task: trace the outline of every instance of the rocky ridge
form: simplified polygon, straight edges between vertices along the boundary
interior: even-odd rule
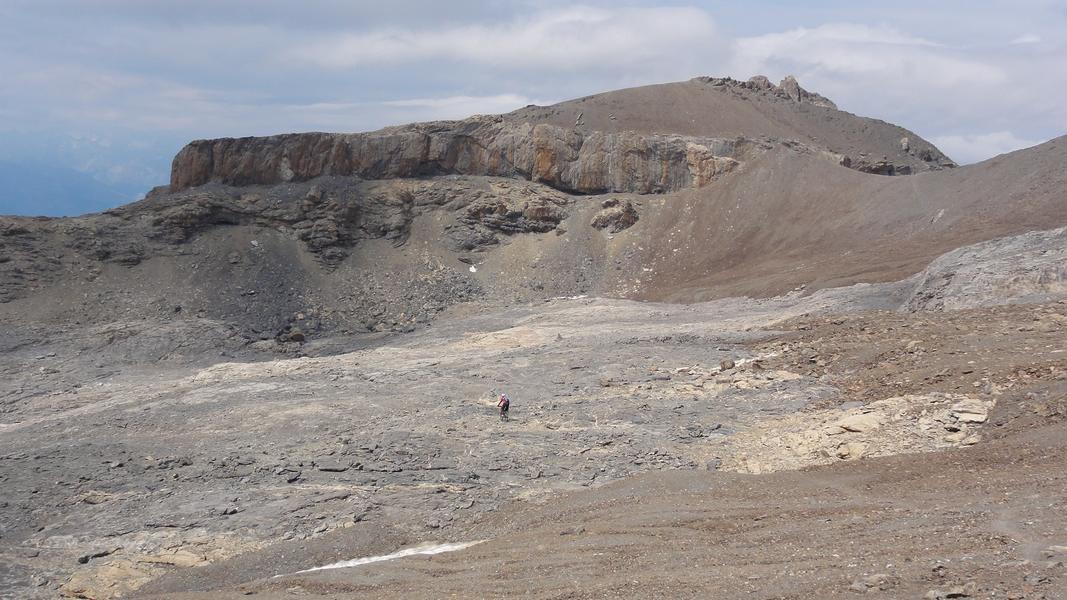
[[[686,136],[754,139],[804,144],[837,155],[842,164],[860,171],[884,175],[902,175],[953,168],[956,164],[933,145],[913,132],[878,120],[860,117],[838,109],[830,99],[801,87],[794,77],[787,77],[777,86],[763,76],[757,76],[745,82],[726,77],[697,77],[688,81],[619,90],[576,99],[549,106],[532,105],[501,116],[511,124],[546,124],[578,132],[631,133],[654,135],[667,133]]]
[[[745,139],[702,138],[685,136],[593,132],[588,134],[544,124],[512,124],[499,117],[476,117],[462,121],[426,123],[361,134],[308,133],[256,138],[201,140],[190,143],[174,159],[170,188],[175,192],[212,182],[231,185],[270,184],[309,180],[321,176],[354,176],[366,179],[389,179],[449,175],[471,175],[513,177],[544,184],[561,191],[580,194],[597,194],[618,192],[661,193],[705,185],[734,168],[738,162],[761,145]]]
[[[181,150],[173,161],[170,189],[175,192],[212,182],[238,186],[303,181],[322,176],[354,176],[366,179],[389,179],[448,175],[500,176],[525,179],[575,194],[631,193],[660,193],[703,187],[734,168],[752,154],[776,144],[801,147],[834,156],[840,164],[873,174],[896,175],[954,166],[945,156],[913,134],[900,139],[901,150],[917,159],[901,165],[884,156],[879,159],[863,153],[854,158],[817,142],[767,136],[711,136],[672,132],[609,131],[587,128],[580,111],[571,127],[517,117],[518,111],[510,115],[478,116],[462,120],[421,123],[356,134],[308,133],[194,141]],[[757,76],[744,83],[727,78],[697,78],[692,81],[713,87],[731,87],[836,112],[836,104],[823,96],[803,89],[791,75],[775,87],[766,77]]]
[[[798,103],[806,103],[836,110],[838,106],[827,98],[817,93],[810,92],[800,86],[795,77],[791,75],[786,77],[777,85],[773,84],[766,76],[757,75],[742,83],[738,82],[729,78],[717,78],[705,77],[697,79],[715,85],[738,85],[752,89],[771,93],[780,97],[788,99]]]
[[[939,170],[943,168],[953,168],[957,165],[930,144],[924,142],[913,144],[913,136],[905,135],[899,139],[900,151],[922,162],[918,164],[903,164],[891,159],[887,156],[877,157],[864,152],[855,157],[836,152],[841,165],[864,172],[888,176],[899,175],[907,175],[927,170]],[[799,104],[803,104],[837,111],[838,107],[834,102],[822,95],[802,88],[794,76],[789,75],[776,85],[763,75],[757,75],[744,82],[730,78],[698,77],[693,80],[713,86],[727,86],[749,90],[787,100]]]

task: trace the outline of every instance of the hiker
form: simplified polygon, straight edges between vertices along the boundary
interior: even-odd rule
[[[510,405],[510,398],[505,394],[503,392],[500,396],[497,406],[499,407],[500,411],[500,415],[501,421],[509,421],[508,413]]]

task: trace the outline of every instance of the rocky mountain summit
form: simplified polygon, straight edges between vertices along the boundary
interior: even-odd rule
[[[945,156],[913,134],[905,133],[892,161],[885,154],[879,163],[867,162],[868,151],[854,158],[836,149],[807,141],[771,138],[759,131],[757,139],[696,135],[681,131],[646,132],[618,130],[604,131],[586,126],[585,110],[579,109],[570,127],[528,118],[537,109],[528,108],[510,115],[475,117],[461,121],[424,123],[359,134],[306,133],[256,138],[201,140],[190,143],[174,159],[169,191],[176,192],[211,182],[233,185],[270,184],[307,180],[322,176],[354,176],[364,179],[389,179],[447,175],[499,176],[527,179],[568,193],[593,194],[621,192],[660,193],[703,187],[755,153],[777,144],[823,153],[847,167],[856,163],[858,170],[890,175],[955,166]],[[826,98],[801,88],[794,77],[786,77],[778,87],[759,75],[746,82],[707,77],[694,79],[690,84],[751,94],[754,102],[767,104],[782,99],[801,105],[836,111],[836,106]],[[559,105],[549,108],[556,114],[567,112]]]
[[[811,92],[802,88],[794,76],[787,76],[776,86],[764,75],[755,75],[746,82],[746,86],[755,89],[772,93],[792,100],[799,103],[808,103],[826,108],[837,109],[837,105],[829,99],[819,94]],[[729,79],[723,79],[705,78],[707,82],[720,85],[730,85],[736,83]]]

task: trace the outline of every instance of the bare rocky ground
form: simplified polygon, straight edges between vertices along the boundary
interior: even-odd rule
[[[832,390],[811,380],[761,381],[752,387],[712,384],[721,360],[746,355],[737,343],[752,337],[751,327],[827,300],[726,303],[699,308],[575,298],[480,315],[458,315],[427,329],[357,352],[328,357],[218,364],[212,366],[136,367],[99,374],[100,351],[49,353],[36,346],[17,346],[4,355],[9,373],[35,371],[56,388],[9,407],[3,427],[4,541],[11,587],[41,582],[40,593],[107,597],[136,587],[169,569],[217,561],[285,539],[316,539],[336,529],[386,528],[410,540],[448,530],[513,498],[586,487],[647,470],[667,468],[705,468],[718,462],[706,445],[758,416],[795,410]],[[511,422],[497,422],[492,390],[506,390],[516,398]]]
[[[340,355],[247,362],[129,366],[99,373],[99,348],[53,356],[35,344],[15,345],[4,354],[5,370],[62,373],[51,393],[34,395],[5,414],[0,436],[3,588],[10,597],[235,596],[417,597],[530,595],[534,597],[736,597],[810,597],[854,594],[857,585],[888,598],[962,585],[968,594],[1052,599],[1062,580],[1063,491],[1061,419],[1067,390],[1067,306],[1057,303],[915,313],[888,311],[908,297],[909,285],[859,286],[765,300],[728,300],[684,306],[601,299],[560,299],[493,311],[454,309],[431,327]],[[462,552],[282,578],[277,575],[430,541],[491,540]],[[504,389],[515,398],[510,423],[495,419],[493,393]],[[824,465],[801,474],[773,472]]]
[[[145,588],[151,597],[186,598],[396,597],[669,598],[1064,598],[1067,591],[1064,441],[1067,429],[1067,349],[1064,345],[1067,304],[1056,303],[915,314],[872,311],[763,321],[771,329],[749,332],[741,345],[762,360],[711,378],[732,381],[730,393],[690,396],[678,377],[653,387],[675,402],[696,409],[686,420],[693,425],[719,420],[741,432],[733,436],[656,442],[671,455],[692,456],[693,449],[713,452],[724,461],[719,471],[669,467],[578,491],[524,495],[446,529],[382,543],[375,529],[353,529],[244,556],[202,571],[178,573]],[[488,541],[458,552],[277,578],[266,576],[349,558],[389,552],[418,540]],[[799,422],[814,437],[833,438],[832,448],[861,441],[870,453],[850,456],[812,452],[813,444],[783,444]],[[753,382],[788,379],[809,394],[802,408],[760,405],[762,397],[786,398],[780,387],[751,392]],[[882,414],[877,404],[900,396],[932,399],[913,412],[892,412],[880,426],[849,416]],[[936,399],[963,396],[989,408],[943,414]],[[757,475],[729,472],[752,456],[787,470]],[[906,447],[908,430],[939,439],[938,447]],[[595,464],[610,464],[610,455],[633,447],[634,438],[595,458]],[[747,407],[732,421],[719,416],[725,405]],[[923,418],[941,419],[934,428],[924,428]],[[960,443],[959,430],[980,439]],[[732,443],[758,430],[755,441]],[[665,419],[679,409],[654,410]],[[192,593],[221,586],[229,591]],[[833,420],[818,417],[839,410]]]

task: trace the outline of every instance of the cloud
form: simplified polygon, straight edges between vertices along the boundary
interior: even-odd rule
[[[284,57],[296,63],[337,69],[386,64],[454,62],[522,69],[552,69],[570,71],[584,69],[622,67],[650,61],[665,61],[714,49],[723,42],[709,13],[693,7],[663,8],[625,8],[610,10],[576,5],[571,8],[539,12],[503,22],[422,29],[395,29],[330,35],[287,50]]]
[[[806,88],[827,95],[845,110],[894,122],[940,144],[957,160],[968,162],[1067,132],[1067,69],[1067,13],[1056,0],[1000,0],[986,4],[952,0],[934,5],[905,0],[894,10],[836,0],[820,3],[776,3],[776,11],[758,14],[742,3],[684,0],[680,6],[663,6],[652,0],[584,0],[577,7],[563,0],[523,0],[519,2],[396,0],[386,3],[316,0],[294,3],[264,3],[258,0],[190,0],[177,4],[134,0],[8,0],[0,3],[0,156],[27,152],[26,140],[49,139],[56,158],[116,180],[137,172],[166,173],[172,154],[188,139],[312,130],[360,131],[413,121],[460,118],[475,113],[495,113],[623,87],[687,79],[696,75],[769,76],[774,80],[793,73]],[[73,133],[113,140],[112,149],[64,149],[62,142]]]
[[[950,88],[964,84],[996,85],[1005,81],[1007,75],[998,66],[970,58],[941,44],[901,32],[886,26],[875,27],[862,24],[838,23],[743,38],[737,40],[735,63],[738,69],[751,71],[791,69],[824,77],[845,77],[871,79],[891,83],[908,81],[910,89],[919,84],[929,88]]]
[[[1011,41],[1010,44],[1015,45],[1036,44],[1041,43],[1042,39],[1040,36],[1032,33],[1028,33],[1019,36]]]
[[[484,3],[460,1],[468,14],[457,13],[449,24],[432,26],[414,18],[407,26],[345,18],[382,12],[334,0],[317,5],[336,17],[329,27],[297,20],[292,12],[215,21],[196,16],[211,13],[212,2],[194,0],[188,14],[142,6],[131,0],[106,0],[97,12],[70,7],[77,17],[104,20],[110,31],[106,45],[76,26],[73,19],[57,19],[62,2],[44,0],[38,5],[20,0],[25,26],[13,30],[14,38],[0,41],[0,68],[8,75],[0,81],[0,96],[18,108],[20,121],[50,123],[75,129],[186,131],[190,137],[233,135],[329,127],[374,128],[404,120],[458,118],[472,112],[504,112],[531,102],[530,98],[560,99],[601,90],[690,77],[697,73],[714,72],[709,57],[727,57],[729,39],[719,34],[709,13],[698,8],[602,8],[562,5],[536,0],[527,11],[488,9]],[[46,26],[72,43],[36,47]]]
[[[500,94],[488,96],[468,96],[464,95],[433,98],[426,98],[395,100],[382,102],[381,106],[412,110],[419,113],[423,118],[434,119],[458,119],[477,114],[495,114],[509,112],[530,104],[539,104],[548,102],[536,101],[524,96],[516,94]]]
[[[263,114],[264,119],[273,120],[281,115],[287,122],[303,124],[296,129],[316,129],[350,131],[359,131],[382,126],[424,121],[461,119],[476,114],[495,114],[507,112],[538,102],[520,94],[499,94],[484,96],[465,95],[387,100],[375,102],[319,102],[308,104],[295,104],[272,107],[269,114]]]
[[[947,135],[933,137],[931,141],[947,154],[962,164],[967,164],[987,159],[994,156],[1037,145],[1045,140],[1033,140],[1020,138],[1008,130],[981,134]]]
[[[943,42],[940,38],[906,32],[892,26],[857,23],[835,23],[739,38],[736,43],[732,71],[741,74],[761,72],[775,78],[794,73],[805,87],[828,96],[844,110],[902,125],[935,142],[954,159],[968,164],[1067,132],[1067,108],[1057,100],[1067,93],[1067,75],[1060,66],[1067,57],[1067,46],[1035,44],[1036,34],[1019,37],[1020,43],[987,42],[967,46]]]

